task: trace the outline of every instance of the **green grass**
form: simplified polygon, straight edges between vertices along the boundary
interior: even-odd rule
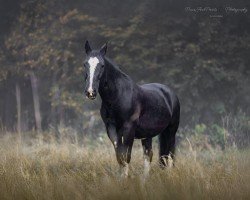
[[[214,150],[213,152],[209,151],[196,151],[195,147],[183,149],[177,149],[177,160],[174,168],[170,169],[161,170],[157,164],[158,154],[155,144],[154,157],[150,174],[145,184],[142,180],[143,168],[143,163],[142,150],[140,146],[140,142],[136,140],[133,150],[128,179],[121,179],[119,175],[119,168],[115,158],[114,150],[108,141],[93,141],[96,145],[91,145],[85,141],[82,147],[71,143],[66,140],[58,144],[51,139],[45,142],[43,138],[19,140],[16,136],[6,135],[0,138],[0,199],[101,199],[213,199],[250,199],[250,151],[240,151],[236,149],[229,149],[224,151]]]

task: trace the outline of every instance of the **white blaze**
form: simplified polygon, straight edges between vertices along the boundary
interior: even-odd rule
[[[89,67],[90,72],[89,70],[90,81],[88,91],[91,92],[93,91],[92,84],[93,86],[93,80],[94,74],[96,67],[99,62],[98,58],[96,57],[90,57],[88,61],[90,68]]]

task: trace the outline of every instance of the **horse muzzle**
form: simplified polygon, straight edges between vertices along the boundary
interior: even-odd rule
[[[86,96],[91,100],[94,100],[96,98],[97,94],[95,90],[87,90],[89,91],[85,91]]]

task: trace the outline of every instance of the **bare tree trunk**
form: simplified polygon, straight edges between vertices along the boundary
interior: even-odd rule
[[[19,83],[16,83],[16,94],[17,110],[17,131],[20,137],[21,133],[21,96]]]
[[[60,138],[60,133],[58,129],[58,101],[60,101],[60,92],[59,87],[57,83],[57,73],[59,72],[54,72],[52,80],[53,92],[53,94],[51,104],[51,122],[52,126],[55,130],[55,136],[57,140],[58,142]]]
[[[40,104],[38,92],[38,81],[36,76],[32,70],[30,73],[30,77],[32,89],[33,98],[34,106],[35,117],[36,125],[36,129],[39,131],[41,131],[41,121]]]
[[[16,111],[15,107],[12,106],[16,103],[14,99],[15,97],[11,95],[15,93],[14,91],[13,93],[14,88],[12,88],[12,77],[9,76],[5,83],[5,87],[4,104],[4,113],[3,122],[6,129],[7,130],[13,130],[15,118],[14,118]]]
[[[57,110],[58,105],[54,105],[59,103],[58,102],[60,98],[60,94],[59,87],[57,83],[57,72],[54,72],[52,80],[53,94],[51,102],[52,106],[51,104],[51,122],[53,127],[57,127],[58,120],[58,116],[57,116],[58,114],[57,112],[58,108]]]

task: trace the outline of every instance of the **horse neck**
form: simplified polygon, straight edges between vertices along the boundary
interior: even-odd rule
[[[127,75],[123,72],[109,60],[110,59],[105,58],[105,65],[104,67],[105,69],[100,81],[99,90],[100,95],[102,99],[102,101],[106,102],[110,102],[109,103],[116,100],[118,95],[118,91],[122,89],[118,87],[127,85],[131,85],[132,87],[132,83],[133,83],[129,76]]]

